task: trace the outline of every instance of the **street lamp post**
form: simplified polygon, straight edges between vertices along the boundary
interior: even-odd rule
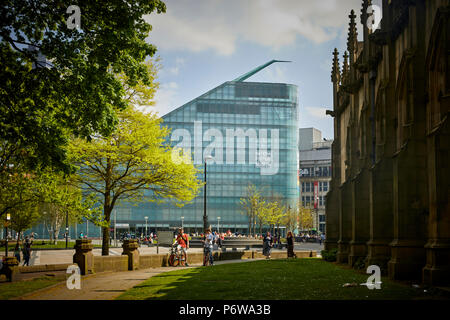
[[[204,214],[203,218],[204,230],[205,234],[208,227],[207,210],[207,160],[210,160],[214,158],[210,156],[206,156],[204,159],[204,202]]]
[[[181,216],[181,228],[184,229],[184,216]]]
[[[116,210],[114,210],[114,244],[116,248],[117,246],[116,231]]]
[[[148,216],[146,216],[144,217],[145,221],[145,236],[147,239],[147,228]]]
[[[69,234],[68,231],[69,233],[68,218],[68,210],[66,213],[66,246],[65,246],[67,250],[68,246],[68,238]]]
[[[11,217],[9,213],[7,213],[6,218],[6,222],[5,226],[6,232],[6,237],[5,246],[6,244],[5,251],[5,256],[8,257],[8,226],[11,219]]]
[[[220,233],[220,221],[221,217],[217,217],[218,222],[217,227],[217,232]]]

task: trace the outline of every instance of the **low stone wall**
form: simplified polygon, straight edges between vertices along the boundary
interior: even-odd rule
[[[169,255],[167,254],[154,254],[150,255],[140,255],[139,260],[139,268],[142,269],[149,268],[153,268],[167,266],[168,264],[168,259]]]
[[[317,252],[315,251],[294,251],[295,254],[297,258],[302,258],[317,257]],[[271,254],[271,258],[274,259],[283,259],[287,258],[287,252],[285,251],[272,251]],[[253,259],[264,258],[266,257],[261,253],[263,252],[258,252],[254,251]]]
[[[94,261],[94,271],[95,273],[100,272],[110,271],[117,272],[124,271],[128,271],[128,256],[124,255],[120,255],[122,256],[94,256],[93,263]]]
[[[33,273],[40,272],[61,271],[65,271],[71,265],[73,265],[73,263],[71,264],[48,264],[44,265],[24,266],[19,266],[19,272],[22,273]]]

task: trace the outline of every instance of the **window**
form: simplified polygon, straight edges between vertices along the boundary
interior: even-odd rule
[[[312,191],[311,188],[311,183],[310,182],[306,182],[306,185],[305,192],[311,192]]]

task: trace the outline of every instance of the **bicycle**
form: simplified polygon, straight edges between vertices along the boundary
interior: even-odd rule
[[[169,266],[173,266],[175,267],[180,265],[185,267],[186,263],[186,256],[183,250],[181,250],[181,245],[180,245],[176,243],[172,245],[168,262]]]

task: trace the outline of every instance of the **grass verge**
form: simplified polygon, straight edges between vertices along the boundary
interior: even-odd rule
[[[120,295],[117,299],[122,300],[275,300],[398,300],[422,299],[433,298],[422,290],[382,277],[381,290],[371,290],[360,284],[366,282],[369,275],[331,263],[312,258],[308,259],[259,261],[243,263],[217,265],[212,267],[203,267],[186,269],[160,274],[149,279]],[[357,283],[355,287],[342,287],[347,283]]]
[[[19,297],[26,294],[58,283],[65,280],[65,275],[64,278],[58,277],[45,277],[37,278],[29,280],[13,282],[4,282],[0,283],[0,300],[6,300],[14,298]]]

